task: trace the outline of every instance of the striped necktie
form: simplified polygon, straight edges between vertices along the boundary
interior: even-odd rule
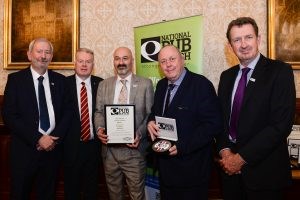
[[[89,114],[88,101],[87,90],[84,82],[81,82],[82,85],[80,93],[81,107],[81,140],[84,141],[88,141],[90,138],[90,123]]]

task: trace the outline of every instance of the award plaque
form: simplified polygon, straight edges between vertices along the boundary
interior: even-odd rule
[[[170,149],[174,142],[178,140],[176,124],[176,120],[171,118],[157,117],[156,115],[155,119],[157,124],[159,128],[159,135],[152,145],[152,150],[157,153],[168,153],[169,148]]]
[[[113,105],[106,105],[104,106],[105,112],[105,122],[106,133],[108,136],[108,143],[124,143],[129,144],[134,142],[135,134],[135,105],[126,105],[122,104],[122,105],[115,104]]]

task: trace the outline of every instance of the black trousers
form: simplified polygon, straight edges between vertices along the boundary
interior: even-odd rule
[[[80,142],[80,146],[79,148],[77,160],[73,164],[69,165],[65,165],[64,170],[64,180],[65,200],[78,200],[82,199],[87,200],[96,200],[100,198],[98,197],[99,185],[98,184],[100,179],[99,174],[99,168],[100,156],[99,151],[101,150],[96,147],[93,140],[89,142]]]
[[[57,173],[60,161],[61,161],[61,151],[56,149],[52,152],[48,152],[42,151],[37,153],[37,155],[29,159],[27,163],[11,162],[11,182],[12,180],[10,199],[13,200],[29,200],[31,195],[32,191],[35,191],[36,197],[33,199],[40,200],[55,200],[55,188],[57,177]],[[15,157],[15,155],[11,155]]]
[[[208,198],[208,184],[203,184],[202,186],[192,187],[183,187],[185,188],[177,187],[166,187],[162,185],[160,186],[161,200],[207,200]]]
[[[253,190],[245,187],[245,184],[243,183],[241,175],[235,175],[229,176],[223,172],[222,173],[222,180],[223,194],[224,200],[283,200],[283,190]]]

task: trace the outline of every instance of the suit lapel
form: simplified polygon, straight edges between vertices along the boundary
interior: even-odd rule
[[[108,82],[108,92],[109,90],[108,94],[108,98],[107,96],[109,104],[113,104],[114,100],[115,90],[117,78],[117,76],[113,78],[109,84]],[[114,92],[109,92],[112,91]]]
[[[130,104],[134,104],[137,93],[138,85],[138,80],[134,74],[132,74],[132,76],[130,88],[130,93],[129,102]]]
[[[33,79],[32,74],[29,66],[25,71],[25,75],[24,77],[25,81],[23,82],[27,85],[25,86],[28,88],[23,91],[28,91],[28,93],[26,93],[26,97],[27,96],[31,99],[29,100],[30,104],[28,105],[34,105],[31,107],[35,108],[36,114],[39,115],[38,112],[38,106],[37,97],[36,93]]]
[[[91,76],[91,80],[90,78],[91,82],[92,94],[92,104],[93,106],[92,106],[94,109],[94,106],[96,103],[96,95],[98,86],[97,81],[96,81],[94,76]]]
[[[232,70],[230,75],[228,77],[228,85],[227,83],[226,88],[227,86],[226,91],[229,91],[225,93],[227,96],[223,98],[227,101],[225,103],[226,107],[226,111],[223,113],[228,113],[228,115],[226,115],[226,121],[229,121],[231,111],[232,95],[235,82],[237,76],[239,71],[239,65],[235,65]]]
[[[265,67],[267,63],[267,59],[262,55],[261,55],[259,60],[255,67],[255,68],[251,77],[251,80],[249,80],[247,85],[243,102],[242,106],[247,102],[252,95],[254,89],[258,81],[262,78],[263,78],[263,75],[266,68]]]
[[[55,92],[56,88],[58,85],[58,84],[54,78],[53,73],[51,70],[48,70],[49,81],[50,91],[52,102],[53,107],[54,111],[54,113],[58,113],[56,111],[56,105],[58,105],[57,102],[57,96],[54,95],[59,93]]]
[[[72,99],[74,100],[74,104],[75,106],[73,107],[78,109],[75,109],[76,117],[80,120],[79,106],[78,103],[77,86],[76,79],[75,75],[72,75],[70,87],[71,92],[70,90],[70,92],[72,96]]]

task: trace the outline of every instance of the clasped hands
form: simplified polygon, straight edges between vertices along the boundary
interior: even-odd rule
[[[97,132],[97,135],[100,140],[103,144],[107,144],[109,140],[108,136],[105,132],[105,128],[99,128]],[[138,130],[136,133],[136,136],[133,143],[131,144],[126,144],[128,147],[133,148],[137,148],[139,145],[141,137],[141,134]]]
[[[226,174],[230,175],[239,174],[241,173],[241,169],[245,162],[241,156],[237,153],[230,152],[232,151],[228,149],[225,149],[220,152],[221,158],[219,161],[219,163],[222,168]]]
[[[159,129],[158,125],[155,124],[155,121],[149,121],[147,125],[147,128],[150,135],[152,141],[154,141],[159,135]],[[173,145],[169,150],[169,155],[173,155],[171,156],[177,155],[178,152],[177,149],[176,145]]]
[[[56,144],[56,140],[60,139],[58,138],[60,137],[57,137],[49,135],[44,135],[38,140],[37,149],[38,151],[42,151],[43,150],[48,151],[52,151],[55,147],[57,143]]]

